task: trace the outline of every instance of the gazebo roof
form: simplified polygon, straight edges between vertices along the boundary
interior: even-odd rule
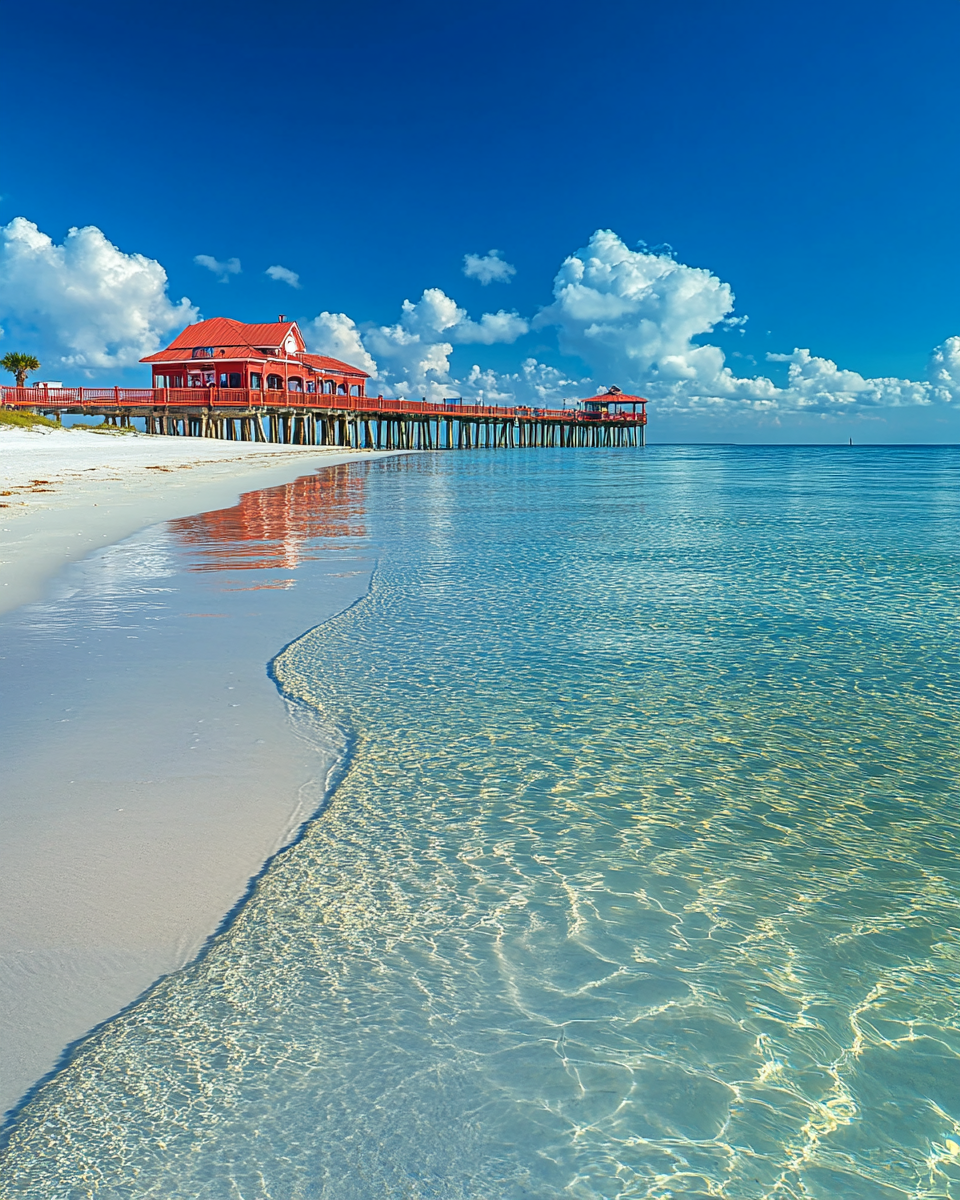
[[[616,403],[639,404],[645,405],[648,401],[642,397],[624,393],[617,388],[613,388],[605,392],[579,401],[584,404],[595,403]]]

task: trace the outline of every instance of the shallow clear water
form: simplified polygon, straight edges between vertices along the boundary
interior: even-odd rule
[[[45,599],[0,618],[0,1118],[59,1063],[65,1047],[130,1004],[159,978],[189,962],[248,890],[249,881],[326,798],[328,771],[343,754],[339,732],[282,701],[264,667],[278,648],[367,593],[374,560],[356,552],[364,537],[364,467],[343,465],[247,495],[233,507],[147,529],[64,570]]]
[[[650,449],[643,451],[546,451],[420,456],[376,464],[366,477],[368,535],[381,557],[372,592],[358,605],[290,645],[272,666],[285,693],[351,732],[355,757],[329,808],[270,868],[237,920],[206,955],[97,1034],[22,1113],[3,1164],[6,1197],[468,1198],[571,1197],[960,1197],[960,870],[957,863],[960,456],[956,450]]]

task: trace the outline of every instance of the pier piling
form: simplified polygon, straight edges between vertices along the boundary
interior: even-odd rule
[[[233,441],[312,446],[378,449],[442,450],[540,448],[617,448],[645,446],[646,400],[614,392],[582,402],[579,408],[558,410],[474,405],[448,401],[439,403],[375,397],[217,389],[46,389],[0,387],[0,406],[54,415],[96,415],[112,426],[130,427],[134,419],[143,419],[147,433],[169,436],[210,437]]]

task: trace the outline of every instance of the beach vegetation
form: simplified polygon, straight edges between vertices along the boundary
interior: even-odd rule
[[[17,411],[0,407],[0,427],[34,428],[38,426],[54,428],[59,428],[58,422],[33,412]]]
[[[14,375],[16,382],[16,387],[21,388],[25,386],[27,373],[39,370],[41,364],[35,356],[18,352],[7,352],[0,361],[0,367]]]

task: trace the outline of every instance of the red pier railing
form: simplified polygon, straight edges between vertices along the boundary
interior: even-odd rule
[[[630,412],[587,412],[574,408],[554,409],[519,406],[508,407],[471,404],[458,400],[438,402],[377,397],[237,389],[100,388],[96,387],[60,388],[0,387],[0,406],[17,409],[36,409],[44,412],[99,413],[138,410],[164,411],[170,413],[187,410],[254,413],[310,411],[391,416],[430,416],[569,423],[590,422],[646,424],[646,409]]]

